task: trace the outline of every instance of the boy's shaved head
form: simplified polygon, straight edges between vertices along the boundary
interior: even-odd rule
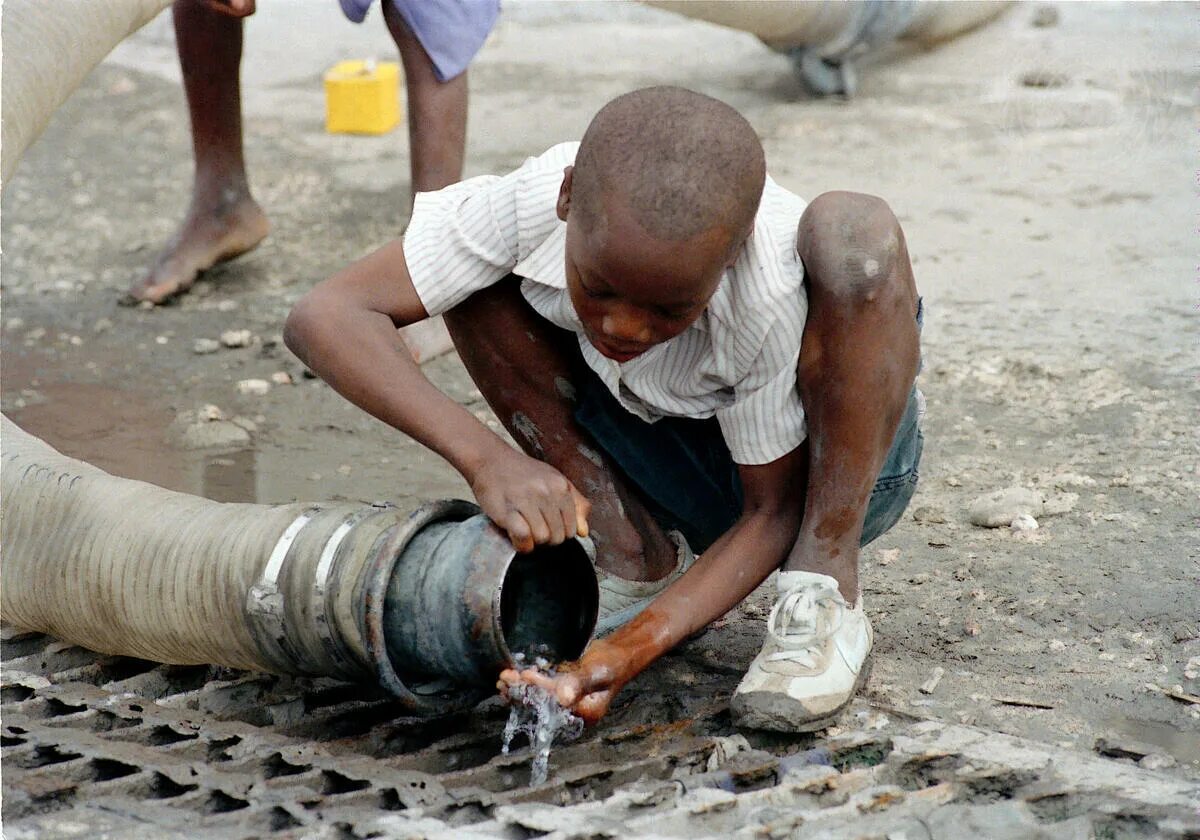
[[[620,96],[603,107],[589,125],[576,157],[570,201],[585,229],[591,230],[604,221],[604,208],[610,199],[621,203],[648,234],[661,241],[683,241],[720,226],[732,236],[749,230],[760,200],[765,180],[765,157],[760,141],[750,124],[733,108],[710,97],[678,87],[662,86],[642,89]]]

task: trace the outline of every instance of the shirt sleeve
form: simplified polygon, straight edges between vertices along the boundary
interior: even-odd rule
[[[417,195],[410,224],[404,236],[404,255],[417,295],[431,317],[452,308],[475,292],[493,284],[508,274],[517,263],[518,233],[515,206],[520,169],[506,176],[479,176],[436,191]]]
[[[757,465],[771,462],[794,450],[805,440],[807,434],[805,413],[797,390],[797,366],[799,354],[799,336],[792,333],[803,328],[802,322],[794,329],[785,322],[772,330],[747,374],[735,388],[735,402],[715,413],[734,462],[743,465]]]
[[[428,313],[434,316],[454,307],[475,292],[493,284],[511,272],[528,251],[535,247],[557,224],[556,201],[565,166],[573,161],[578,142],[558,144],[539,156],[527,159],[521,167],[504,176],[479,176],[433,192],[418,194],[409,226],[404,236],[404,257],[417,294]]]

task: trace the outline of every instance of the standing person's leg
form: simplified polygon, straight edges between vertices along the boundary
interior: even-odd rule
[[[742,726],[789,731],[806,731],[827,726],[848,704],[867,677],[873,633],[859,597],[859,547],[864,535],[870,540],[895,523],[913,493],[920,450],[917,396],[913,386],[919,363],[918,298],[903,234],[886,202],[855,193],[826,193],[809,204],[798,227],[797,247],[805,267],[809,309],[798,367],[798,386],[807,417],[805,504],[800,533],[779,574],[777,602],[769,620],[768,636],[730,702],[735,719]]]
[[[243,157],[240,97],[240,64],[243,34],[243,20],[214,11],[199,0],[175,0],[173,11],[176,38],[191,123],[195,169],[191,202],[182,225],[160,253],[148,275],[128,290],[130,299],[160,303],[188,289],[201,271],[253,249],[269,233],[268,219],[250,194]]]
[[[464,160],[468,98],[467,74],[465,70],[455,78],[442,82],[437,79],[432,61],[391,1],[383,0],[384,19],[400,53],[406,83],[411,168],[411,200],[419,192],[436,190],[461,180]],[[404,329],[402,334],[415,359],[420,362],[450,350],[453,345],[442,319],[433,319]]]
[[[440,189],[461,179],[464,161],[468,99],[467,70],[447,81],[439,81],[432,60],[391,2],[383,2],[385,22],[400,52],[406,85],[412,181],[412,194]]]

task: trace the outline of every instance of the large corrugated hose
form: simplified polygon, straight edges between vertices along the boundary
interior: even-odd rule
[[[516,653],[547,649],[558,659],[582,654],[596,621],[598,590],[586,544],[576,541],[518,557],[505,537],[470,502],[432,502],[406,514],[387,504],[320,503],[275,505],[220,503],[113,475],[63,455],[3,417],[0,469],[0,548],[3,559],[2,615],[5,621],[99,651],[176,664],[208,663],[280,673],[379,681],[417,713],[445,713],[476,701]]]

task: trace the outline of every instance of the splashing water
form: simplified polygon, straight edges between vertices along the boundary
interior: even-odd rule
[[[512,740],[518,734],[525,735],[534,754],[531,769],[530,786],[543,784],[548,778],[549,757],[552,744],[561,733],[563,741],[578,738],[583,729],[583,720],[561,706],[551,694],[538,686],[521,684],[508,689],[508,693],[512,707],[503,733],[502,754],[508,754]],[[544,658],[538,657],[534,663],[538,670],[553,677],[555,671]],[[517,653],[514,657],[516,669],[525,669],[524,656]]]

